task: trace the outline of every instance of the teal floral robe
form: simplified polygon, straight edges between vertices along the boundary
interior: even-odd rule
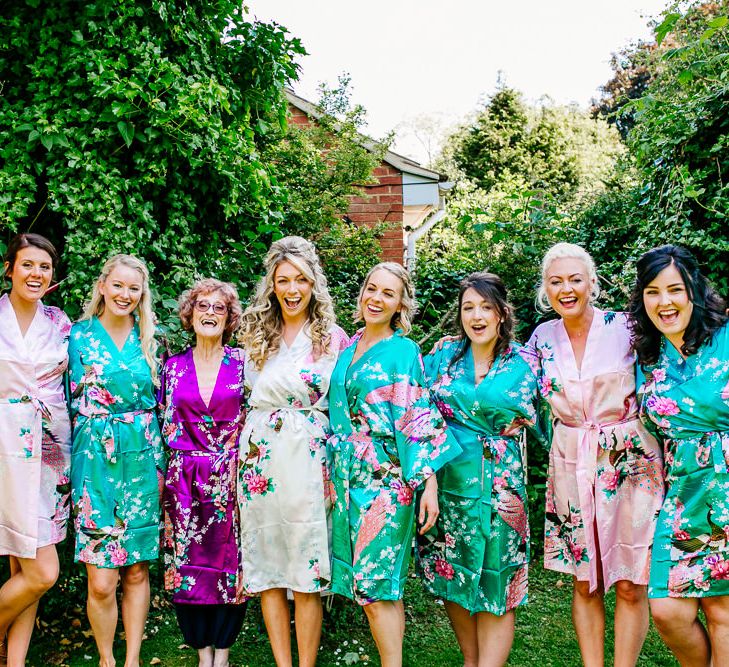
[[[527,577],[529,542],[524,444],[525,428],[530,428],[541,439],[536,427],[539,398],[537,378],[529,362],[535,358],[515,343],[497,358],[486,377],[476,385],[472,349],[450,368],[450,363],[461,348],[461,340],[446,341],[440,349],[425,357],[425,373],[439,408],[463,452],[438,472],[440,516],[435,530],[419,538],[418,569],[426,587],[432,594],[459,605],[472,613],[485,612],[501,615],[527,601]]]
[[[657,364],[639,369],[638,379],[642,418],[655,429],[664,443],[667,493],[659,514],[654,541],[648,593],[650,597],[703,597],[729,594],[729,434],[729,325],[725,325],[714,337],[712,341],[684,360],[674,346],[664,338]]]
[[[352,364],[352,360],[360,334],[355,335],[349,347],[342,352],[333,373],[330,388],[330,420],[334,435],[329,441],[333,457],[332,570],[332,590],[364,605],[374,601],[402,599],[415,525],[415,490],[432,474],[461,452],[459,445],[447,431],[444,421],[425,385],[419,347],[399,332],[376,344]]]
[[[161,436],[156,413],[156,394],[150,371],[142,352],[138,329],[135,324],[120,352],[97,317],[73,324],[69,346],[69,372],[73,429],[71,472],[71,489],[74,525],[76,531],[75,560],[106,568],[115,568],[157,558],[159,549],[160,499],[165,467]]]

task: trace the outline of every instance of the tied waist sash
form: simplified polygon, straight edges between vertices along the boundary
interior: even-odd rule
[[[103,421],[103,432],[101,437],[101,441],[108,461],[114,464],[117,460],[117,456],[121,453],[119,447],[119,424],[131,424],[135,421],[136,417],[147,414],[152,414],[156,411],[154,407],[116,413],[110,412],[94,412],[79,410],[74,420],[74,427],[75,429],[79,416],[83,417],[90,421]]]
[[[606,431],[639,420],[637,411],[628,413],[627,409],[623,416],[615,420],[598,423],[587,421],[580,423],[572,423],[558,420],[556,424],[579,431],[576,458],[576,478],[580,511],[583,518],[584,534],[588,555],[588,562],[594,564],[597,552],[594,525],[596,519],[595,486],[595,480],[597,472],[597,457],[600,449],[607,450],[611,448]],[[596,590],[598,583],[597,568],[593,565],[589,569],[589,580],[590,592]]]

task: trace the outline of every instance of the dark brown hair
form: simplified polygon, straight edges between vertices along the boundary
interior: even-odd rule
[[[7,248],[5,260],[9,265],[5,271],[5,276],[8,277],[12,271],[19,251],[28,247],[36,247],[48,253],[51,258],[52,267],[56,269],[59,259],[58,254],[54,246],[48,239],[41,235],[33,233],[19,233],[10,242]]]
[[[676,267],[685,285],[689,298],[693,305],[693,311],[683,337],[682,353],[686,356],[695,354],[701,346],[710,341],[715,333],[727,322],[726,305],[721,297],[708,282],[699,269],[697,261],[689,251],[682,247],[669,244],[648,250],[636,263],[637,276],[628,307],[631,342],[641,365],[655,364],[659,357],[662,335],[650,319],[646,311],[642,293],[661,271],[672,265]]]
[[[459,290],[458,303],[458,309],[456,315],[456,322],[461,338],[459,350],[449,364],[449,369],[461,359],[462,359],[472,344],[462,324],[461,309],[464,295],[467,290],[472,288],[485,300],[494,307],[500,320],[497,332],[497,339],[494,349],[494,360],[508,348],[512,340],[514,321],[512,308],[508,302],[507,290],[499,275],[487,272],[477,272],[471,274],[461,281]]]

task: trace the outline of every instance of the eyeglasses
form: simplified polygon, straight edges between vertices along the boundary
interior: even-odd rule
[[[213,313],[217,315],[224,315],[228,313],[228,307],[224,304],[219,302],[211,303],[207,301],[204,300],[200,301],[195,301],[195,308],[197,311],[202,313],[207,312],[212,308]]]

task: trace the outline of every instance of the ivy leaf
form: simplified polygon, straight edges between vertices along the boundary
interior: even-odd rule
[[[673,28],[674,26],[681,17],[681,15],[677,13],[669,13],[660,24],[656,27],[656,43],[660,46],[664,39]]]
[[[122,121],[117,122],[117,127],[122,137],[125,142],[127,147],[131,146],[134,136],[134,128],[133,124]]]

